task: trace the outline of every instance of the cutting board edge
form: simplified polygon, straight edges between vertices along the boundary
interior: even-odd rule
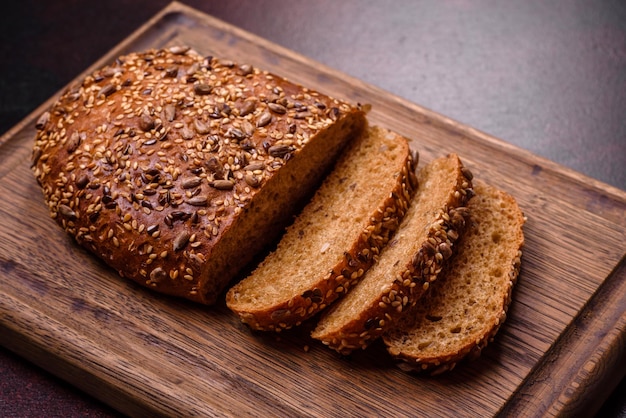
[[[565,167],[530,152],[514,146],[499,139],[457,122],[417,105],[392,95],[392,97],[404,106],[409,106],[434,121],[456,132],[466,133],[473,137],[477,136],[494,146],[514,152],[516,156],[520,156],[535,161],[540,161],[545,168],[554,170],[570,180],[586,185],[614,196],[618,200],[626,201],[626,192]],[[189,7],[173,1],[169,6],[164,9],[136,31],[113,48],[81,74],[85,74],[102,65],[118,55],[118,52],[138,38],[149,28],[169,13],[174,12],[189,12],[200,13]],[[28,127],[56,98],[65,87],[59,92],[37,108],[0,138],[0,147],[18,132]],[[623,258],[617,268],[618,273],[612,275],[610,280],[606,280],[599,290],[604,289],[607,282],[611,283],[619,280],[625,281],[624,260]],[[619,336],[603,340],[604,346],[611,350],[618,340]],[[526,383],[534,385],[541,380],[537,376],[529,376]],[[45,368],[45,361],[41,358],[38,362],[35,354],[33,359],[28,359]],[[566,334],[555,343],[555,347],[563,345]],[[573,320],[576,321],[583,317],[587,307]],[[548,362],[547,358],[537,365],[537,370],[542,369],[542,364]],[[350,76],[342,75],[342,79],[353,82]],[[598,298],[598,293],[590,300],[590,304]],[[282,47],[272,44],[272,48],[276,48],[282,51]],[[621,339],[624,334],[622,327]],[[563,396],[561,391],[558,396]],[[557,402],[558,398],[553,399]]]
[[[626,377],[626,309],[619,311],[619,306],[626,307],[626,253],[610,275],[602,284],[531,371],[499,412],[499,416],[567,416],[567,414],[582,414],[582,416],[594,416],[622,379]],[[533,414],[529,414],[529,399],[542,401],[538,404],[534,404]],[[568,363],[568,359],[574,358],[574,352],[579,355],[575,364]],[[572,351],[570,347],[575,347],[578,351]],[[616,303],[606,303],[607,299]],[[618,307],[613,310],[608,307]]]

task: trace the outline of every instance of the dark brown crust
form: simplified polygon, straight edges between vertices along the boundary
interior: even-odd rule
[[[462,167],[462,163],[458,160],[459,168],[456,180],[455,191],[451,193],[448,201],[431,225],[427,238],[416,254],[411,255],[401,276],[395,279],[392,285],[381,292],[375,303],[362,310],[359,315],[336,332],[326,335],[313,330],[312,336],[341,354],[348,354],[358,348],[364,349],[373,341],[382,335],[386,329],[423,295],[442,269],[445,256],[437,250],[441,246],[450,248],[463,229],[468,212],[465,206],[473,194],[470,172]]]
[[[231,289],[227,295],[227,303],[230,309],[237,313],[243,322],[257,330],[281,331],[301,324],[301,322],[311,317],[328,306],[339,297],[344,294],[360,280],[364,273],[375,261],[383,246],[387,244],[407,210],[409,202],[417,187],[417,179],[415,175],[416,160],[409,150],[402,170],[394,187],[375,212],[368,217],[370,224],[345,253],[343,258],[328,274],[322,277],[312,288],[300,295],[273,307],[269,310],[243,311],[237,310],[237,305],[232,294],[237,289]]]
[[[280,231],[301,199],[309,195],[347,140],[361,131],[366,124],[363,111],[253,67],[201,56],[185,47],[174,48],[130,54],[88,76],[79,84],[68,89],[37,124],[37,135],[33,151],[33,169],[42,189],[52,217],[82,245],[95,253],[122,275],[154,290],[204,303],[212,303],[231,277]],[[266,219],[261,229],[249,228],[260,219]],[[243,168],[262,162],[261,168]],[[328,151],[322,161],[320,150]],[[266,202],[276,199],[275,207]]]

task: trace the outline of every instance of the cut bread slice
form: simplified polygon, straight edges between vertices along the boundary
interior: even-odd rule
[[[373,265],[361,281],[344,297],[323,314],[311,335],[342,354],[346,354],[357,348],[364,348],[387,329],[412,305],[420,298],[440,272],[443,261],[451,255],[451,248],[465,222],[467,200],[472,196],[471,174],[463,165],[457,155],[453,154],[435,160],[420,170],[418,177],[419,188],[401,225],[392,239],[382,252],[377,263]]]
[[[363,274],[371,265],[398,226],[408,207],[408,202],[417,186],[414,161],[406,139],[384,128],[372,127],[367,132],[350,145],[310,202],[287,230],[276,250],[267,256],[252,274],[231,288],[226,295],[227,306],[253,329],[279,331],[299,324],[327,306],[359,281]]]
[[[513,287],[517,279],[521,261],[521,249],[524,243],[523,226],[525,219],[513,196],[477,181],[475,188],[476,195],[469,204],[470,214],[466,230],[456,245],[456,253],[443,270],[439,279],[431,288],[428,294],[390,330],[382,337],[391,355],[404,361],[398,364],[404,369],[415,370],[427,370],[434,375],[454,368],[457,362],[465,357],[476,357],[493,337],[505,319]]]

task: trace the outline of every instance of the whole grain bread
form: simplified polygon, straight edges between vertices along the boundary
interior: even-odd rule
[[[236,273],[280,234],[304,199],[310,196],[347,142],[358,135],[366,124],[364,113],[358,108],[293,83],[252,66],[200,55],[186,47],[178,47],[127,54],[68,89],[37,122],[37,133],[33,153],[33,170],[40,184],[51,215],[79,243],[95,253],[120,274],[157,291],[210,304]]]
[[[322,314],[312,336],[342,354],[346,354],[357,348],[364,348],[390,327],[411,306],[421,297],[440,272],[443,263],[452,253],[452,246],[464,224],[467,211],[465,206],[472,193],[471,173],[465,168],[457,155],[452,154],[435,160],[421,169],[418,178],[419,187],[401,224],[394,236],[383,250],[378,260],[351,291]]]
[[[408,203],[416,187],[415,164],[407,140],[383,128],[371,127],[366,134],[351,143],[313,198],[287,230],[276,250],[265,258],[252,274],[231,288],[226,297],[227,306],[253,329],[279,331],[299,324],[323,309],[354,286],[377,258],[381,250],[398,226],[408,207]]]
[[[513,197],[504,192],[480,182],[474,182],[476,196],[469,202],[470,215],[466,230],[457,243],[455,253],[425,297],[384,334],[383,338],[390,354],[403,362],[399,363],[404,369],[426,371],[436,374],[453,369],[460,360],[466,357],[472,358],[479,355],[481,351],[495,335],[505,319],[512,293],[512,289],[517,279],[521,261],[521,249],[524,243],[523,226],[525,220],[523,214]]]

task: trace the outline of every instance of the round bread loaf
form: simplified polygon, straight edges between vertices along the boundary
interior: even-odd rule
[[[349,139],[361,133],[366,123],[362,110],[253,67],[200,55],[185,46],[127,54],[68,89],[38,121],[32,166],[52,216],[79,243],[99,256],[120,274],[157,291],[210,304],[238,271],[281,233],[304,198],[309,197]]]

